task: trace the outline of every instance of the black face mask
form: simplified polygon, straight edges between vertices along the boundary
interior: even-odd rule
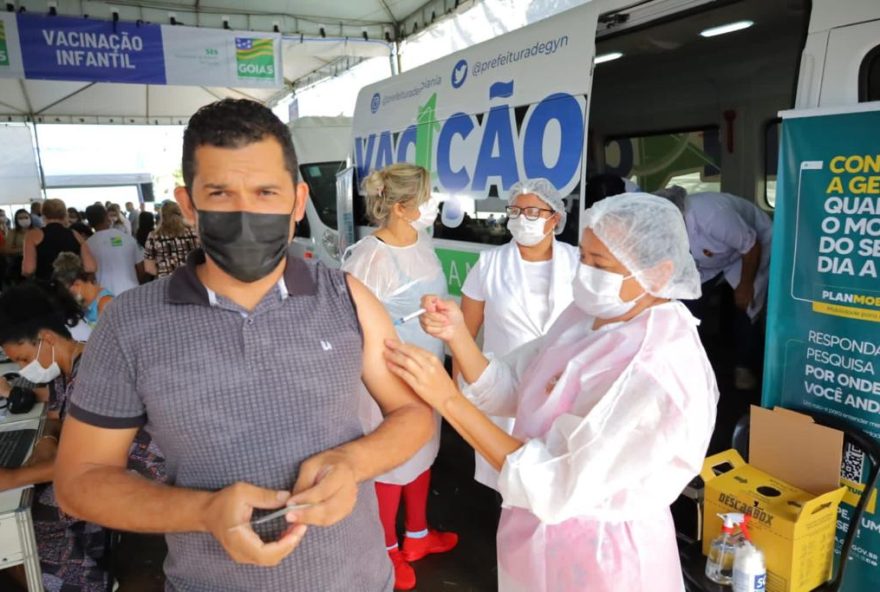
[[[261,214],[241,211],[221,212],[199,210],[198,215],[198,226],[200,239],[205,252],[221,269],[239,281],[250,283],[263,278],[276,269],[285,256],[289,241],[290,222],[291,214]]]

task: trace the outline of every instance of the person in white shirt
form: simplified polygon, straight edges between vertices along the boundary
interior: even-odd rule
[[[127,219],[128,220],[132,235],[136,235],[138,228],[139,217],[141,213],[139,209],[135,208],[133,202],[126,202],[125,207]]]
[[[704,192],[688,195],[682,187],[674,186],[657,193],[673,201],[683,213],[692,254],[703,284],[703,298],[689,306],[699,319],[704,313],[704,301],[723,279],[733,290],[737,314],[734,320],[734,338],[736,350],[735,387],[742,390],[752,390],[759,385],[754,372],[760,368],[763,337],[762,321],[767,295],[772,237],[772,220],[763,210],[748,200],[728,193]]]
[[[92,205],[87,208],[86,215],[90,225],[97,232],[88,239],[87,243],[97,262],[97,282],[116,296],[139,285],[136,268],[143,258],[135,240],[130,234],[117,228],[111,228],[107,210],[102,205]]]
[[[361,281],[382,303],[393,319],[400,319],[417,311],[423,296],[429,294],[446,295],[446,278],[427,231],[438,216],[438,202],[431,197],[430,173],[422,167],[406,163],[396,163],[371,173],[362,181],[369,218],[380,227],[374,232],[349,248],[344,255],[341,269]],[[440,415],[435,413],[436,428],[433,437],[405,463],[375,479],[380,518],[385,532],[385,544],[395,572],[394,590],[410,590],[416,587],[416,575],[411,563],[431,554],[451,551],[458,543],[458,534],[429,529],[427,513],[432,467],[440,447]],[[415,318],[395,325],[398,335],[405,342],[420,345],[441,361],[445,357],[442,342],[425,334]],[[372,433],[383,421],[383,414],[364,387],[360,395],[360,420],[365,433]],[[402,500],[405,507],[405,538],[400,548],[397,533],[397,518]]]
[[[572,283],[580,257],[576,247],[554,239],[565,228],[566,216],[563,198],[547,179],[536,179],[518,183],[510,190],[507,210],[507,226],[514,238],[509,243],[481,253],[479,261],[471,270],[462,288],[461,306],[466,325],[474,338],[483,327],[483,353],[501,356],[543,335],[572,301]],[[475,479],[482,484],[497,490],[497,473],[478,453],[475,457]],[[494,423],[509,433],[513,430],[513,417],[492,417]]]

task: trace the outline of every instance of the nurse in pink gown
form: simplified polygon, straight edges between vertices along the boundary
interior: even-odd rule
[[[456,303],[426,296],[422,325],[426,332],[446,342],[462,371],[463,389],[456,387],[436,357],[411,345],[389,342],[386,357],[389,367],[440,413],[500,474],[499,485],[504,508],[497,536],[500,592],[678,592],[684,589],[669,505],[700,470],[714,425],[718,392],[713,372],[697,335],[696,321],[677,299],[693,299],[700,295],[700,284],[680,212],[664,199],[645,194],[626,194],[600,201],[586,213],[587,224],[581,242],[581,262],[573,284],[574,301],[545,336],[501,358],[486,359],[468,333]],[[516,428],[512,437],[494,425],[486,415],[516,417]]]

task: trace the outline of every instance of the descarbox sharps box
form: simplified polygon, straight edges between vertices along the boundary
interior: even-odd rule
[[[767,592],[809,592],[831,577],[839,505],[846,491],[840,484],[840,471],[843,442],[843,432],[815,424],[809,416],[782,408],[768,409],[753,406],[751,412],[748,464],[734,449],[707,458],[701,475],[705,483],[703,534],[703,554],[707,556],[712,541],[720,534],[722,521],[716,514],[743,513],[752,516],[748,528],[757,547],[764,553],[767,567]]]

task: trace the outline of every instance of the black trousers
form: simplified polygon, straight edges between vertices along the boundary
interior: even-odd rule
[[[720,275],[702,284],[702,297],[696,300],[682,301],[691,312],[705,324],[711,324],[718,327],[721,332],[729,334],[733,337],[736,367],[745,367],[759,374],[763,364],[765,328],[766,324],[766,306],[753,321],[745,312],[735,306],[733,299],[733,289]],[[710,315],[718,315],[718,318],[710,318]]]

